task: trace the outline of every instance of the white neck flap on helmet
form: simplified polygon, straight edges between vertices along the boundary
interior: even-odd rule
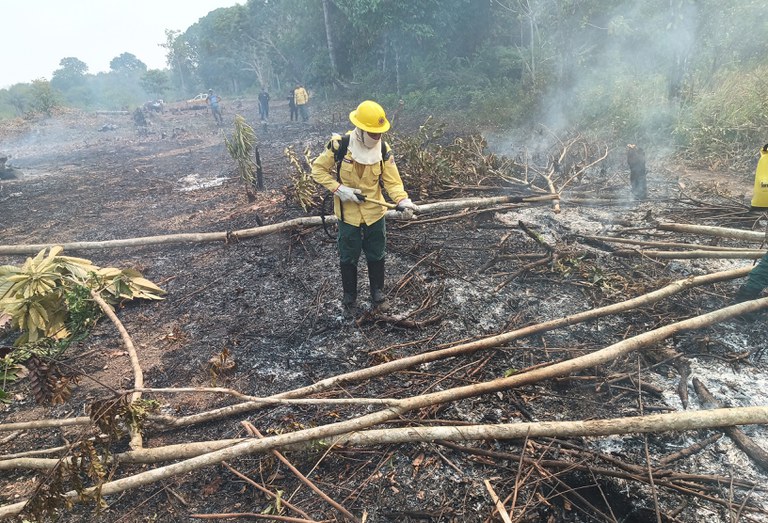
[[[378,139],[371,138],[368,133],[356,127],[350,137],[349,149],[355,162],[366,165],[371,165],[382,161],[381,146],[381,137]]]

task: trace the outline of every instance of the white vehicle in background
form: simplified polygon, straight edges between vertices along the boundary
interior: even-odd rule
[[[200,93],[191,99],[187,100],[186,103],[188,109],[201,109],[207,107],[207,93]]]

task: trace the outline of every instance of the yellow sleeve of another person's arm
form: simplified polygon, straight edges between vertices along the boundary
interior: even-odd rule
[[[311,175],[314,180],[333,193],[337,189],[340,184],[335,178],[332,173],[335,163],[334,153],[330,148],[326,147],[323,153],[318,156],[312,163]]]

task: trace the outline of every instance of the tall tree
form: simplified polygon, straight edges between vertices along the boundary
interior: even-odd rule
[[[418,2],[406,0],[333,0],[339,11],[346,18],[345,39],[351,45],[339,46],[339,55],[344,51],[351,70],[367,75],[376,74],[374,82],[383,89],[400,91],[410,89],[409,83],[414,82],[422,88],[440,87],[455,66],[453,60],[470,56],[488,32],[489,15],[491,3],[468,0],[425,0]],[[475,21],[485,19],[485,27]]]
[[[87,64],[74,57],[67,57],[62,59],[59,64],[61,67],[53,72],[51,82],[52,86],[63,91],[83,85],[88,68]]]
[[[147,66],[133,54],[125,52],[110,60],[110,69],[115,72],[122,73],[136,73],[140,74],[147,71]]]
[[[194,86],[194,79],[197,66],[197,57],[195,51],[180,31],[175,31],[166,29],[165,33],[166,37],[166,42],[159,45],[166,50],[166,61],[171,70],[172,80],[177,86],[182,93],[189,93],[190,89]]]
[[[26,112],[31,100],[31,84],[15,84],[6,90],[2,90],[4,102],[13,107],[16,115],[21,116]]]
[[[202,18],[185,32],[184,36],[197,53],[197,74],[203,85],[237,92],[241,84],[252,83],[252,78],[244,69],[241,53],[248,43],[249,21],[247,7],[239,5],[228,8],[222,8],[212,11]]]
[[[684,3],[692,5],[686,13],[688,17],[686,21],[695,36],[690,53],[690,75],[696,76],[697,84],[708,87],[721,71],[736,71],[743,68],[749,68],[765,63],[765,58],[768,54],[768,44],[765,38],[757,35],[765,35],[768,30],[768,18],[758,15],[765,7],[764,3],[758,0],[742,0],[730,2],[719,2],[715,0],[688,0]]]
[[[322,5],[324,18],[324,22],[327,46],[332,73],[335,78],[338,78],[339,73],[336,61],[336,51],[333,36],[333,29],[330,22],[332,14],[330,13],[331,7],[329,0],[322,0]]]

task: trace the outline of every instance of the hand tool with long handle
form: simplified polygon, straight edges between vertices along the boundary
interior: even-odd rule
[[[394,209],[399,211],[403,211],[404,209],[395,204],[380,200],[369,198],[359,193],[355,195],[361,202],[365,202],[365,201],[380,205],[390,209]]]

